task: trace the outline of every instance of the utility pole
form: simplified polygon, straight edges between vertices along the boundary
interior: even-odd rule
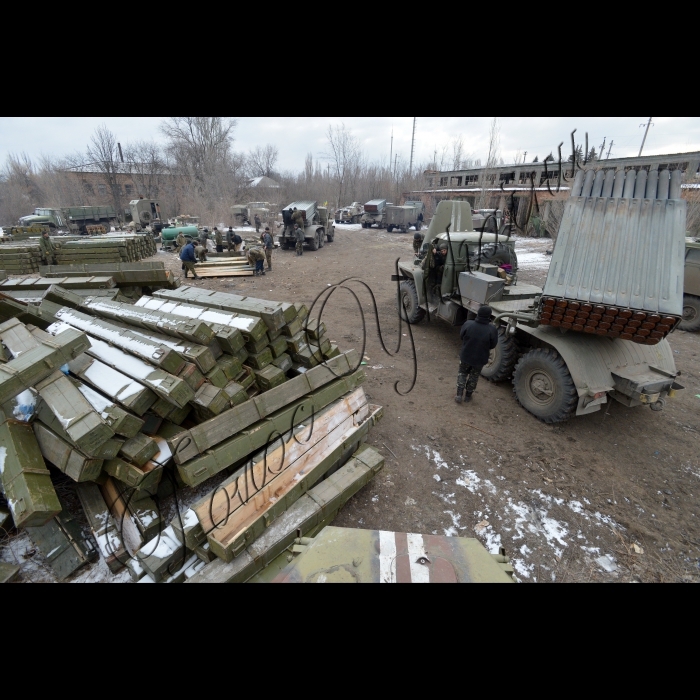
[[[415,140],[416,134],[417,118],[414,116],[413,127],[412,146],[411,150],[410,171],[410,175],[413,176],[413,171],[415,152]]]
[[[609,160],[611,155],[612,150],[614,145],[614,141],[611,141],[607,156],[607,160]]]
[[[390,160],[390,168],[393,161],[393,155],[394,135],[394,131],[392,127],[391,143]]]
[[[602,145],[600,149],[599,150],[599,160],[602,160],[603,156],[605,152],[605,148],[607,144],[607,137],[605,137]]]
[[[641,158],[645,147],[650,128],[653,124],[653,117],[649,117],[649,121],[645,126],[644,124],[640,125],[640,128],[644,128],[646,126],[645,134],[640,151],[639,156]]]

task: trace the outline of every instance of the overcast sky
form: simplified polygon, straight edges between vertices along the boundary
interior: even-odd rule
[[[280,169],[302,169],[306,154],[310,152],[320,159],[326,148],[326,131],[329,124],[345,123],[361,141],[371,159],[389,159],[392,128],[395,136],[394,151],[407,160],[410,156],[412,117],[240,117],[236,137],[236,150],[247,150],[257,145],[276,144],[280,150]],[[614,140],[613,156],[620,157],[638,155],[644,130],[640,127],[649,117],[501,117],[502,156],[507,163],[513,162],[518,151],[528,151],[528,160],[547,157],[563,140],[565,153],[570,151],[570,131],[578,129],[577,138],[583,141],[587,130],[590,135],[590,144],[598,149],[606,137],[608,145]],[[104,122],[123,143],[135,140],[160,139],[158,125],[165,117],[0,117],[0,156],[4,162],[6,154],[26,152],[33,158],[44,154],[57,156],[84,150],[94,129]],[[466,154],[486,160],[490,117],[419,117],[416,136],[417,150],[416,163],[432,161],[433,153],[460,135],[464,137]],[[700,117],[655,117],[645,151],[648,155],[700,150]]]

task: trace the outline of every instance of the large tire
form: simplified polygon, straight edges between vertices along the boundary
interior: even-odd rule
[[[314,237],[310,243],[309,242],[309,247],[311,251],[318,251],[319,249],[319,240],[317,235],[315,233]]]
[[[387,232],[389,233],[393,233],[394,227],[391,225],[390,224],[387,228]]]
[[[497,348],[491,352],[490,361],[483,369],[482,376],[489,381],[495,383],[511,380],[513,376],[518,360],[518,346],[514,336],[507,334],[507,327],[501,327],[498,332],[499,336],[499,340]]]
[[[426,312],[419,305],[419,301],[416,287],[414,281],[405,281],[400,284],[399,301],[399,309],[403,320],[412,325],[418,324],[425,318]]]
[[[700,297],[689,295],[684,295],[684,303],[683,320],[679,326],[680,330],[688,332],[696,332],[700,331]]]
[[[322,230],[318,232],[319,243],[319,247],[322,248],[325,246],[325,231]]]
[[[511,265],[515,271],[518,269],[518,263],[517,254],[508,247],[501,245],[491,244],[483,247],[480,264],[487,264],[499,266],[502,265]]]
[[[517,365],[513,381],[516,397],[521,406],[544,423],[551,424],[565,422],[575,414],[579,399],[576,387],[566,364],[556,351],[549,349],[537,349],[526,354]]]

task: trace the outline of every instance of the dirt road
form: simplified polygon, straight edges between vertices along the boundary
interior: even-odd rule
[[[395,283],[390,282],[396,260],[412,256],[412,235],[391,234],[357,227],[338,227],[334,243],[298,259],[293,252],[275,251],[274,272],[263,278],[220,279],[196,283],[200,287],[310,305],[323,290],[351,276],[363,280],[375,293],[384,343],[393,352],[401,339],[401,353],[390,356],[381,348],[370,295],[359,283],[353,283],[367,320],[367,391],[372,401],[385,407],[385,417],[369,438],[388,460],[378,479],[351,501],[335,523],[340,526],[477,537],[493,552],[504,546],[521,582],[698,582],[700,558],[700,335],[676,333],[670,339],[686,390],[660,414],[612,403],[609,410],[553,427],[542,424],[518,407],[511,386],[481,383],[473,403],[467,407],[454,404],[460,344],[457,330],[439,322],[412,327],[418,371],[413,391],[414,355],[406,325],[399,337]],[[363,320],[352,294],[340,290],[327,305],[323,318],[333,341],[343,349],[362,348]],[[550,261],[544,254],[550,242],[526,240],[518,243],[522,281],[543,285]],[[78,580],[124,582],[129,576],[112,577],[103,565],[83,570]],[[24,566],[31,580],[52,580],[38,555]],[[0,557],[11,562],[32,545],[24,534]],[[161,252],[156,258],[181,275],[177,257]]]
[[[379,340],[370,295],[361,285],[353,282],[367,320],[367,390],[373,402],[385,406],[385,417],[369,439],[388,459],[384,473],[348,505],[336,523],[341,526],[478,537],[495,553],[502,545],[513,560],[519,579],[524,582],[651,581],[699,581],[700,545],[700,397],[700,335],[677,333],[670,338],[686,390],[661,414],[612,404],[609,410],[553,427],[542,425],[518,406],[510,385],[481,384],[472,405],[459,408],[454,402],[460,344],[457,330],[437,322],[413,327],[418,373],[415,388],[408,394],[413,378],[413,356],[408,328],[403,328],[399,355],[386,355]],[[395,284],[390,281],[396,259],[412,256],[412,236],[351,227],[338,227],[334,243],[298,259],[293,252],[275,252],[274,272],[261,279],[207,280],[198,286],[275,300],[300,301],[310,306],[322,291],[348,277],[357,277],[370,286],[377,300],[381,330],[387,348],[393,352],[399,341]],[[355,299],[342,289],[334,294],[323,315],[332,339],[345,349],[362,347],[363,323]],[[522,265],[521,280],[542,285],[548,269],[547,242],[525,240],[518,244]],[[178,271],[178,260],[168,254],[168,263]]]

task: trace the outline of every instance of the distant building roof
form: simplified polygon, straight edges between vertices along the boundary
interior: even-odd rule
[[[249,186],[253,188],[261,188],[278,189],[282,186],[278,182],[268,177],[264,176],[251,179],[249,182]]]

